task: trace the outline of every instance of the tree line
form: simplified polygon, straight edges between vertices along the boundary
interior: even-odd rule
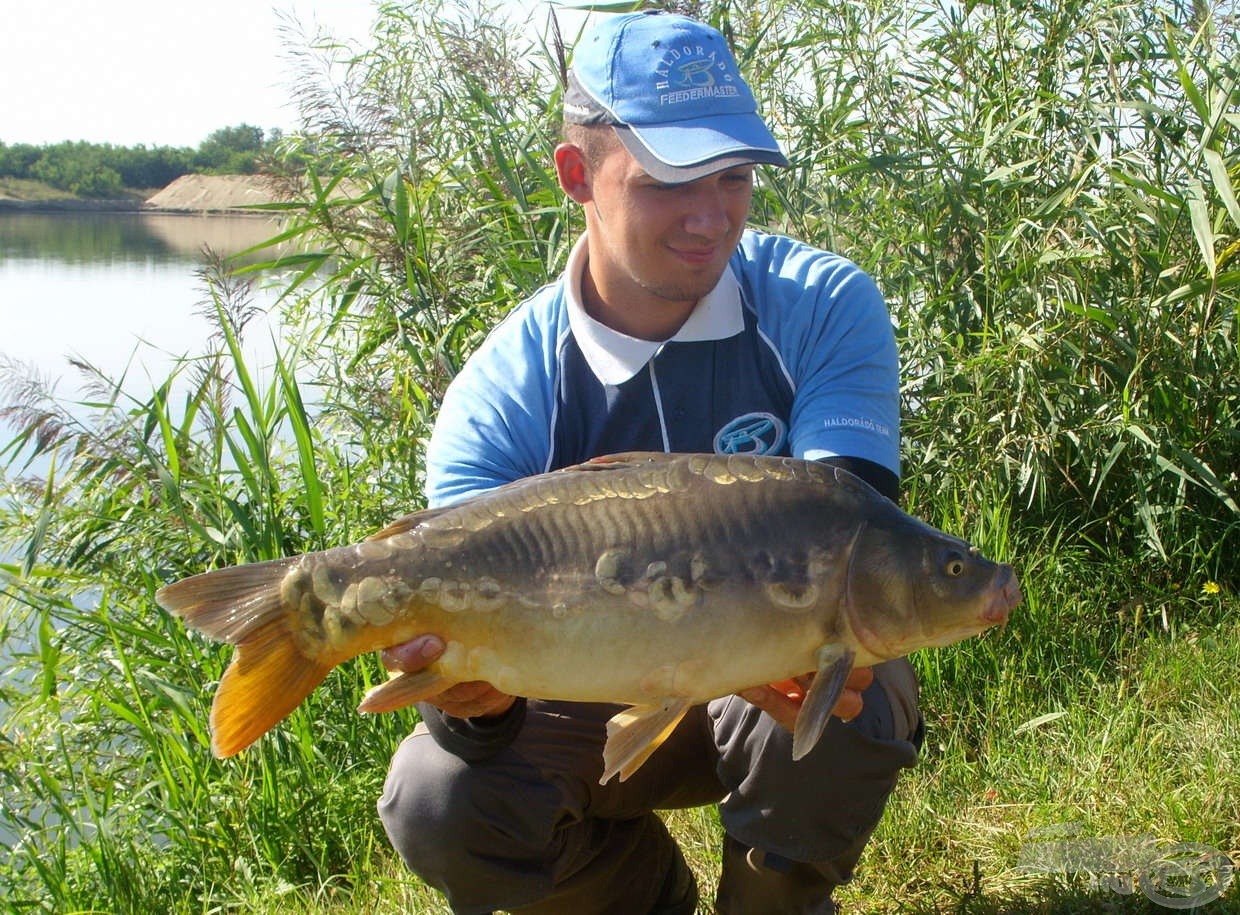
[[[185,174],[252,174],[259,170],[260,161],[274,153],[283,136],[278,128],[268,131],[245,123],[215,130],[197,148],[141,145],[128,147],[82,141],[70,141],[40,146],[0,141],[0,177],[39,181],[59,190],[87,198],[120,197],[128,190],[160,188]]]

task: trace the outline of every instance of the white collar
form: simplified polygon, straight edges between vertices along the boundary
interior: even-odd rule
[[[589,316],[585,309],[581,291],[587,256],[586,237],[584,233],[572,249],[565,272],[564,291],[571,330],[590,368],[603,384],[618,385],[631,378],[659,351],[665,342],[638,339],[614,330]],[[725,339],[736,335],[744,329],[739,283],[729,267],[712,290],[698,302],[693,311],[670,341],[693,342]]]

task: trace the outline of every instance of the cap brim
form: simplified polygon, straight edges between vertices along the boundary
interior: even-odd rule
[[[756,115],[731,115],[643,127],[616,125],[616,133],[622,143],[643,169],[658,181],[669,183],[684,183],[740,165],[763,164],[786,167],[789,163],[760,117]]]

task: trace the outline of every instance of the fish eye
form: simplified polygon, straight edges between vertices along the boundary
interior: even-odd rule
[[[965,560],[957,553],[951,553],[948,557],[945,566],[946,574],[951,577],[958,577],[964,574],[965,570]]]

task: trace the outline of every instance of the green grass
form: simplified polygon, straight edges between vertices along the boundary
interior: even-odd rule
[[[10,198],[23,201],[34,201],[58,199],[72,199],[75,195],[56,189],[45,183],[28,179],[21,179],[6,177],[0,177],[0,198]]]

